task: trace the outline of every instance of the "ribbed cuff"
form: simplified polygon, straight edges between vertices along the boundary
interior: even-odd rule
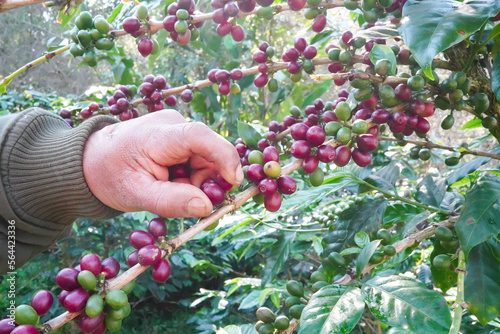
[[[110,117],[98,116],[86,121],[74,130],[61,118],[51,113],[38,109],[30,109],[22,113],[11,126],[1,149],[0,166],[0,173],[5,191],[14,212],[22,219],[37,227],[61,231],[77,218],[108,219],[121,213],[101,203],[92,193],[84,180],[82,158],[85,144],[88,138],[93,132],[118,121]]]

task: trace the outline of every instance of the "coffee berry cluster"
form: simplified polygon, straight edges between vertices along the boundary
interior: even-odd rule
[[[93,67],[97,65],[97,56],[95,49],[104,51],[112,49],[114,46],[114,40],[109,33],[113,28],[103,17],[99,15],[93,18],[91,14],[87,11],[82,11],[77,17],[75,21],[76,27],[71,31],[70,36],[74,44],[71,45],[70,52],[74,57],[83,57],[83,63],[89,66]]]
[[[191,23],[191,15],[193,15],[195,11],[195,2],[192,0],[179,0],[170,4],[167,9],[168,14],[163,21],[163,27],[170,33],[170,37],[181,45],[185,45],[189,43],[190,40],[195,40],[199,35],[197,28],[199,28],[203,25],[203,21],[195,24]]]
[[[123,22],[123,29],[134,37],[136,38],[137,46],[139,52],[142,56],[146,57],[152,54],[157,54],[159,47],[159,45],[155,38],[152,38],[149,32],[149,15],[147,7],[143,5],[138,5],[134,16],[126,18]],[[144,26],[146,28],[141,30]]]

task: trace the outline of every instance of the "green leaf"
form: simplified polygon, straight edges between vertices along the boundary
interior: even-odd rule
[[[388,165],[367,177],[363,180],[374,186],[383,190],[391,192],[395,192],[395,184],[400,175],[400,171],[394,160]],[[358,193],[360,194],[371,191],[373,189],[366,185],[361,184],[359,188]]]
[[[465,299],[469,304],[468,310],[485,326],[485,324],[497,317],[500,309],[500,277],[498,270],[500,263],[498,256],[500,249],[498,241],[491,239],[487,242],[483,243],[472,249],[469,255],[466,267],[467,275],[465,275]]]
[[[496,57],[494,61],[492,66],[491,81],[492,90],[496,97],[498,102],[500,102],[500,57]]]
[[[218,330],[217,330],[216,334],[242,334],[241,330],[238,326],[234,325],[229,325],[225,327]]]
[[[370,243],[370,238],[367,233],[363,232],[357,232],[355,236],[354,241],[356,244],[358,246],[363,248],[364,247],[369,243]]]
[[[478,118],[473,118],[467,122],[462,126],[461,130],[471,129],[475,128],[482,127],[482,120]]]
[[[485,164],[491,160],[491,158],[485,157],[478,157],[464,164],[463,166],[456,170],[451,173],[446,179],[446,183],[447,185],[451,185],[462,179],[466,177],[472,172],[477,170],[480,166]]]
[[[305,100],[303,101],[301,109],[303,110],[307,105],[312,105],[317,98],[317,97],[322,95],[330,88],[333,81],[331,80],[326,80],[328,81],[324,81],[319,84],[315,84],[313,89],[312,90],[307,92],[307,96]]]
[[[249,309],[258,306],[259,302],[259,297],[261,293],[261,291],[262,290],[254,289],[243,299],[238,309],[240,310],[243,309]]]
[[[374,200],[364,201],[353,206],[341,213],[336,224],[336,229],[330,233],[336,237],[333,248],[339,252],[354,241],[355,234],[361,231],[369,233],[378,230],[382,222],[382,218],[387,206],[387,201],[384,199],[372,199]]]
[[[288,257],[294,238],[295,240],[296,233],[291,233],[287,232],[280,235],[277,242],[273,245],[270,256],[267,259],[263,274],[261,286],[265,286],[266,283],[270,282],[275,279],[281,268]]]
[[[462,212],[455,226],[462,247],[466,258],[473,247],[485,241],[494,235],[500,233],[500,177],[482,178],[466,195]]]
[[[381,241],[382,240],[374,240],[365,246],[359,255],[356,261],[356,273],[359,280],[360,278],[363,270],[369,262],[370,259],[373,254],[377,249]]]
[[[446,191],[446,187],[444,178],[439,177],[433,178],[430,174],[425,177],[422,180],[417,186],[417,191],[415,195],[415,198],[422,203],[439,208],[444,198]]]
[[[382,277],[378,276],[366,282],[362,287],[362,293],[369,308],[373,315],[383,322],[395,327],[408,329],[415,333],[430,334],[447,334],[451,324],[451,315],[444,298],[439,292],[427,289],[425,285],[409,277],[393,275],[393,276]]]
[[[255,148],[257,147],[257,142],[262,138],[261,136],[250,124],[242,122],[238,120],[237,131],[238,129],[238,136],[243,139],[244,142],[249,146]]]
[[[443,270],[439,270],[432,266],[431,267],[431,271],[433,279],[437,287],[441,289],[445,293],[452,287],[456,284],[458,276],[454,269],[458,264],[458,258],[453,263],[453,270],[447,269]],[[435,256],[442,254],[446,254],[450,251],[448,251],[442,247],[440,241],[436,240],[434,243],[434,248],[431,254],[430,259],[431,263]]]
[[[279,293],[277,290],[274,290],[271,294],[271,300],[272,302],[278,310],[280,307],[280,303],[281,305]]]
[[[384,227],[389,227],[399,223],[408,221],[418,214],[422,212],[422,209],[419,208],[412,205],[400,203],[392,203],[388,205],[386,210],[384,214],[383,223]]]
[[[380,45],[374,42],[374,46],[370,52],[370,59],[374,65],[379,60],[386,59],[387,61],[388,59],[391,64],[391,71],[390,75],[395,75],[397,72],[397,63],[395,55],[392,49],[386,45]]]
[[[124,3],[120,3],[113,11],[109,17],[108,17],[107,21],[108,23],[112,23],[121,11],[124,5]]]
[[[338,285],[336,284],[323,287],[313,295],[302,312],[298,334],[337,334],[350,333],[362,316],[364,309],[364,304],[360,289],[354,286]]]
[[[462,2],[451,0],[408,0],[403,9],[403,16],[408,16],[408,21],[400,27],[400,31],[406,44],[421,67],[426,68],[431,64],[433,59],[437,54],[462,41],[478,30],[491,17],[496,15],[500,9],[500,4],[495,0],[466,0]]]

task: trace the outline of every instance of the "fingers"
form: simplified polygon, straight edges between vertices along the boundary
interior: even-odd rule
[[[181,132],[182,144],[184,148],[210,162],[214,163],[216,170],[220,173],[223,178],[232,184],[241,184],[243,177],[243,173],[240,162],[239,156],[234,146],[222,137],[203,124],[195,122],[195,123],[180,124]]]
[[[138,196],[137,201],[141,203],[142,209],[159,215],[163,217],[173,218],[182,217],[204,217],[209,215],[213,209],[213,205],[206,195],[198,188],[192,185],[184,183],[154,181],[149,186],[141,187],[137,190],[136,195]]]

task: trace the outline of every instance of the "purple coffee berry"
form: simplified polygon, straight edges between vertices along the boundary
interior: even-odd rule
[[[292,194],[296,191],[297,187],[296,182],[292,177],[288,176],[280,176],[278,179],[278,187],[280,192],[284,194]]]
[[[311,146],[307,141],[303,140],[299,140],[295,142],[294,142],[290,148],[291,155],[299,159],[304,159],[310,155],[311,150]]]
[[[149,245],[142,248],[138,251],[138,257],[139,263],[143,266],[151,266],[157,264],[161,259],[161,249],[156,246],[152,245]]]
[[[108,279],[112,278],[118,275],[120,269],[120,265],[118,261],[114,258],[112,257],[108,257],[101,262],[101,272],[105,274],[105,278]]]
[[[322,145],[318,147],[316,155],[319,160],[319,161],[327,163],[333,162],[336,156],[336,152],[335,148],[329,145]]]
[[[161,259],[158,263],[153,266],[152,275],[153,279],[158,282],[162,283],[166,281],[170,277],[171,271],[171,267],[169,262],[165,259]]]

